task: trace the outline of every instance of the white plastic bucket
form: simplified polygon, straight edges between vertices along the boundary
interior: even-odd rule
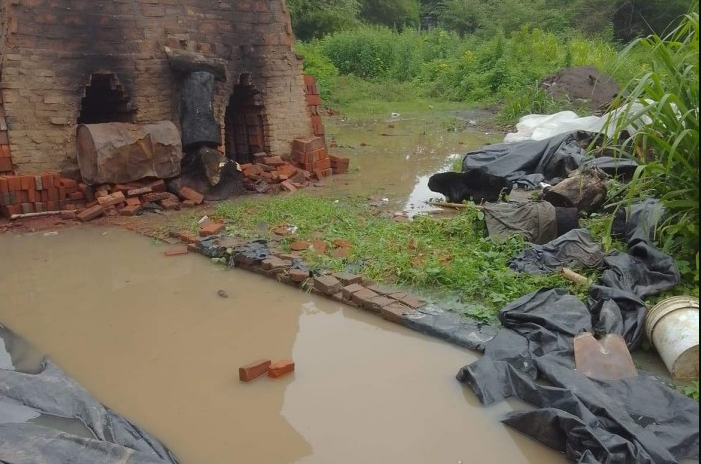
[[[648,338],[660,355],[663,361],[675,380],[694,380],[699,378],[699,300],[691,297],[673,297],[662,301],[655,306],[648,312],[645,323],[645,327]]]

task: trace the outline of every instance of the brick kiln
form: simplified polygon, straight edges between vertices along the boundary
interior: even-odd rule
[[[253,154],[264,151],[271,155],[289,155],[292,139],[313,134],[313,128],[306,104],[301,62],[293,51],[293,40],[288,13],[283,0],[0,0],[0,172],[11,170],[21,173],[50,171],[75,172],[77,168],[76,132],[78,125],[114,122],[149,123],[172,120],[181,132],[186,150],[189,136],[196,142],[204,137],[210,146],[219,144],[228,157],[241,163],[250,162]],[[205,92],[205,100],[188,100],[194,89]],[[183,130],[183,124],[195,124],[190,130]]]

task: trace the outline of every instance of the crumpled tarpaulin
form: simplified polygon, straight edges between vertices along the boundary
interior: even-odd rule
[[[513,143],[504,143],[489,145],[466,154],[463,160],[462,170],[466,172],[479,169],[494,176],[504,178],[521,188],[536,189],[544,182],[554,185],[580,167],[596,167],[611,176],[625,180],[630,178],[638,165],[637,161],[628,158],[604,156],[597,158],[593,158],[587,155],[586,148],[596,135],[595,133],[580,131],[573,131],[540,140],[529,140]]]
[[[593,134],[581,132],[571,132],[539,141],[529,141],[488,145],[478,150],[467,153],[463,160],[463,172],[475,169],[480,169],[492,175],[504,178],[523,188],[537,188],[541,182],[564,178],[579,167],[585,159],[585,148]]]
[[[142,429],[115,412],[103,406],[83,388],[49,360],[45,359],[39,372],[34,374],[15,371],[3,341],[13,335],[0,325],[0,379],[0,464],[178,464],[177,460],[169,450]],[[78,421],[87,436],[78,435],[72,430],[60,430],[51,426],[61,422],[60,418]],[[42,424],[41,418],[54,419]]]
[[[564,452],[569,459],[584,464],[674,464],[684,458],[699,458],[699,404],[666,386],[656,379],[643,374],[636,378],[607,382],[591,380],[575,370],[573,341],[576,334],[594,329],[591,312],[583,303],[562,289],[541,289],[512,302],[500,311],[499,316],[504,328],[486,345],[484,357],[460,370],[457,376],[459,381],[469,384],[483,404],[489,405],[514,396],[538,408],[534,411],[512,413],[505,419],[505,423],[555,449]]]
[[[541,245],[536,243],[510,260],[508,265],[515,270],[535,274],[553,272],[563,267],[578,268],[601,268],[604,263],[605,253],[600,243],[595,241],[587,229],[574,229],[548,243]]]
[[[679,283],[681,278],[673,259],[640,237],[640,221],[623,227],[630,239],[628,253],[614,252],[606,255],[587,230],[574,230],[545,245],[534,245],[511,261],[510,266],[521,271],[536,273],[551,271],[563,266],[606,267],[600,281],[590,287],[586,305],[563,289],[541,289],[512,302],[500,311],[499,316],[503,328],[485,347],[485,357],[458,372],[458,380],[469,384],[483,404],[490,404],[515,396],[539,408],[535,411],[514,413],[505,419],[505,423],[555,449],[564,452],[568,458],[583,464],[673,464],[684,458],[699,458],[699,407],[697,403],[644,374],[636,378],[608,382],[589,379],[575,370],[574,337],[582,332],[622,335],[631,351],[641,346],[647,308],[642,298],[666,291]]]
[[[648,198],[634,203],[629,206],[617,210],[612,226],[612,236],[623,240],[628,243],[639,241],[652,242],[658,225],[665,215],[665,208],[659,200],[652,198]]]

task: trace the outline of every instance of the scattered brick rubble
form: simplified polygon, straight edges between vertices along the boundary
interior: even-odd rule
[[[146,180],[125,184],[104,184],[93,187],[49,172],[35,175],[10,175],[0,176],[0,212],[6,217],[23,214],[49,212],[60,212],[63,219],[77,219],[84,222],[103,216],[134,216],[146,209],[155,209],[170,210],[202,204],[205,198],[199,193],[186,187],[182,188],[178,195],[167,192],[164,180]]]
[[[348,173],[349,159],[329,155],[324,138],[317,136],[303,139],[294,139],[292,146],[291,160],[284,160],[278,156],[269,156],[265,153],[254,154],[254,163],[242,164],[240,168],[244,177],[244,186],[249,190],[263,193],[281,191],[294,192],[309,185],[311,181],[320,181],[334,174]]]

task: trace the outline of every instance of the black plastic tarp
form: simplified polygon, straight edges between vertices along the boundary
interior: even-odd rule
[[[595,241],[587,229],[574,229],[555,239],[545,244],[534,244],[510,260],[508,265],[515,270],[535,274],[553,272],[562,267],[579,268],[601,268],[604,263],[605,253],[600,243]]]
[[[466,172],[477,169],[498,177],[504,178],[521,188],[532,189],[538,188],[541,182],[555,184],[580,167],[596,167],[611,176],[624,180],[630,179],[638,166],[638,162],[630,158],[603,156],[594,158],[587,154],[586,148],[596,135],[585,131],[573,131],[542,140],[530,140],[513,143],[504,143],[489,145],[466,154],[463,160],[462,170]]]
[[[585,151],[583,147],[591,140],[591,134],[583,132],[570,132],[539,141],[526,141],[514,143],[503,143],[486,146],[478,150],[467,153],[463,160],[463,171],[468,171],[474,169],[480,169],[492,175],[505,178],[518,185],[525,188],[537,188],[540,182],[567,177],[569,173],[577,169],[585,159]]]
[[[536,407],[535,411],[511,413],[503,422],[565,454],[577,463],[672,464],[683,458],[698,458],[699,438],[699,404],[671,389],[658,380],[644,374],[633,379],[605,382],[592,380],[574,370],[573,338],[580,332],[593,330],[596,323],[586,305],[562,289],[542,289],[525,296],[506,306],[499,314],[503,327],[497,336],[486,345],[484,357],[460,370],[457,376],[459,381],[469,384],[483,404],[492,404],[510,397],[517,397]]]
[[[177,460],[168,449],[142,429],[117,413],[103,406],[82,387],[48,359],[44,360],[38,373],[29,373],[16,371],[3,341],[0,345],[0,446],[0,463],[7,464],[178,464]],[[0,341],[8,339],[12,334],[0,325]],[[80,425],[70,427],[71,422]]]

